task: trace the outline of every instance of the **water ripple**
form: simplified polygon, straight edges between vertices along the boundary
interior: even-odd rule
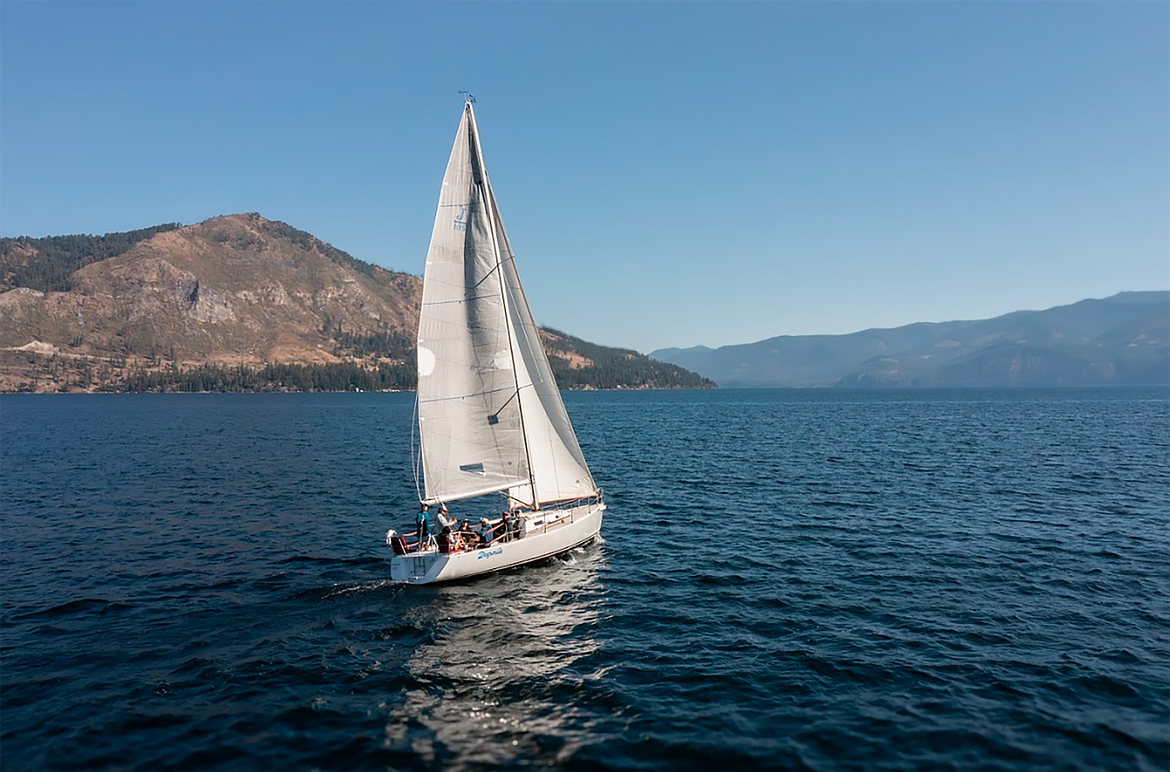
[[[494,769],[503,766],[571,769],[1166,770],[1170,756],[1170,575],[1170,402],[1163,390],[1027,391],[577,393],[566,395],[584,449],[611,503],[602,541],[537,566],[443,587],[404,588],[389,584],[382,533],[408,521],[415,502],[409,455],[410,395],[233,395],[3,397],[2,566],[0,732],[5,770]]]

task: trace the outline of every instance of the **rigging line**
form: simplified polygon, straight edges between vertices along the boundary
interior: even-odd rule
[[[463,303],[473,300],[492,298],[496,297],[495,293],[490,294],[477,295],[449,300],[431,301],[421,304],[427,306],[434,306]]]
[[[490,415],[498,417],[501,412],[514,400],[518,399],[520,392],[518,387],[513,393],[499,408],[496,412]]]
[[[500,270],[500,264],[497,257],[497,265],[487,274],[478,282],[473,286],[477,288],[490,278],[492,275]],[[486,295],[484,296],[476,296],[479,297],[493,297],[490,295]]]
[[[439,403],[458,400],[462,400],[474,397],[478,397],[501,393],[515,391],[511,388],[499,388],[490,390],[440,397],[420,400],[427,404]]]
[[[411,450],[413,471],[416,490],[416,494],[420,502],[424,500],[420,482],[422,459],[422,446],[421,430],[419,418],[419,405],[420,401],[418,395],[417,387],[416,385],[414,405],[414,417],[411,435]],[[416,434],[418,439],[417,452],[416,454]]]

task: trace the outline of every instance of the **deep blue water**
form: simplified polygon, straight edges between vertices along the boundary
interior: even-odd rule
[[[402,588],[389,584],[384,530],[409,524],[416,502],[410,458],[411,394],[8,396],[0,397],[0,762],[4,770],[221,770],[482,769],[505,766],[575,769],[1152,770],[1170,768],[1170,400],[1165,389],[1067,390],[789,391],[570,393],[565,398],[609,507],[602,542],[541,565],[452,586]]]

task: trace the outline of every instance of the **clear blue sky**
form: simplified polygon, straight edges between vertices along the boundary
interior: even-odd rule
[[[747,342],[783,334],[842,333],[914,322],[986,317],[1133,290],[1170,288],[1170,2],[687,2],[34,3],[0,2],[0,235],[105,233],[251,210],[287,222],[363,259],[420,276],[443,170],[460,113],[460,89],[474,92],[487,161],[537,321],[595,342],[638,349]]]

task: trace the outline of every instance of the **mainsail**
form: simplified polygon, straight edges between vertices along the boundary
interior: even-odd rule
[[[471,101],[466,102],[443,182],[426,265],[418,338],[418,413],[426,502],[458,500],[505,489],[515,505],[539,507],[540,503],[593,496],[596,488],[570,424],[523,291],[483,161]]]

